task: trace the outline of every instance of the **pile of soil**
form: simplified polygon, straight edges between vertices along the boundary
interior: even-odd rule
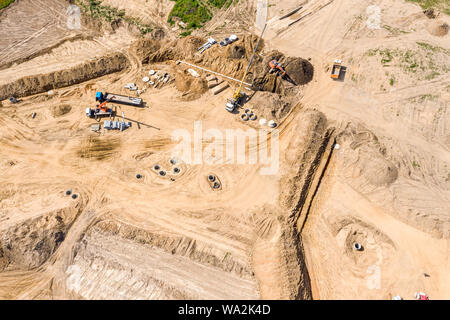
[[[277,122],[281,122],[284,118],[290,111],[294,104],[291,99],[283,97],[278,94],[269,92],[258,92],[251,98],[250,103],[253,109],[260,118],[273,119]]]
[[[160,49],[150,55],[148,59],[143,63],[158,63],[170,60],[179,60],[188,61],[211,70],[239,79],[243,76],[247,65],[250,58],[258,41],[258,37],[254,35],[246,35],[239,39],[231,45],[223,47],[215,45],[208,49],[203,54],[198,54],[198,48],[204,44],[205,40],[198,37],[192,36],[168,42],[160,47]],[[254,84],[254,89],[264,91],[285,95],[289,94],[289,89],[295,87],[306,84],[313,79],[314,67],[307,60],[296,57],[288,57],[277,51],[272,51],[265,55],[262,51],[264,47],[264,41],[261,41],[245,81]],[[283,79],[274,75],[269,74],[270,68],[268,64],[272,59],[276,59],[284,65],[289,77],[288,79]]]
[[[44,92],[51,90],[76,84],[95,78],[123,70],[129,65],[129,61],[123,53],[115,53],[65,70],[61,70],[45,74],[24,77],[7,84],[0,86],[0,100],[6,99],[12,96],[19,98],[20,97],[28,96]]]
[[[151,54],[159,50],[161,46],[160,41],[159,41],[152,39],[145,38],[141,38],[133,43],[130,48],[130,51],[136,55],[142,62],[143,63],[148,63],[149,57]]]
[[[448,34],[449,29],[449,25],[447,23],[440,21],[434,21],[429,23],[427,29],[430,34],[436,36],[442,37]]]
[[[75,206],[51,211],[35,219],[29,219],[8,229],[4,230],[0,233],[0,272],[7,268],[10,270],[25,269],[32,269],[41,266],[56,250],[64,240],[65,236],[74,220],[82,209],[82,205]]]
[[[194,54],[198,51],[197,49],[205,43],[204,39],[192,36],[188,36],[188,37],[172,41],[167,42],[161,45],[160,49],[155,52],[152,52],[149,57],[144,63],[153,63],[164,62],[170,60],[190,60],[194,59]]]
[[[314,72],[314,68],[309,61],[298,57],[288,57],[278,51],[271,51],[256,68],[253,80],[254,87],[263,91],[267,91],[284,95],[289,95],[289,88],[306,84],[312,80]],[[269,64],[270,60],[276,60],[283,65],[287,75],[284,79],[280,76],[269,73],[270,69]]]
[[[422,12],[427,16],[427,18],[431,19],[435,19],[437,16],[437,15],[434,10],[435,9],[427,9]]]
[[[198,99],[204,93],[209,89],[205,80],[201,78],[196,78],[191,75],[185,70],[177,72],[177,75],[175,79],[175,86],[182,94],[181,98],[186,101],[190,101]]]
[[[51,110],[53,117],[59,117],[64,115],[70,112],[72,108],[71,106],[66,104],[61,104],[63,105],[57,105],[52,107]]]

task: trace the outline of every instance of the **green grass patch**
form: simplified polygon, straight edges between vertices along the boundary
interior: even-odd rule
[[[174,18],[177,17],[183,22],[187,24],[186,31],[200,28],[213,17],[212,13],[198,0],[175,0],[176,2],[169,15],[168,21],[171,25],[175,24]]]
[[[448,15],[450,15],[450,1],[448,0],[406,0],[406,1],[418,4],[419,5],[424,9],[438,9]]]
[[[417,42],[417,49],[409,49],[405,50],[397,49],[373,49],[369,50],[365,53],[367,56],[379,58],[383,67],[400,67],[405,73],[414,73],[419,80],[430,80],[449,71],[449,67],[448,63],[436,63],[440,60],[445,61],[450,51],[443,48],[434,46],[424,42]],[[389,83],[393,86],[393,80],[389,78]]]
[[[389,81],[390,85],[393,86],[395,82],[395,80],[394,76],[391,76],[390,80]]]
[[[8,6],[15,1],[13,0],[0,0],[0,9],[6,8]]]
[[[92,17],[101,19],[105,20],[110,23],[119,21],[123,20],[129,23],[138,27],[142,35],[144,35],[152,31],[152,27],[133,17],[127,16],[125,10],[120,10],[114,7],[111,7],[107,5],[103,5],[102,1],[96,0],[90,0],[86,1],[80,0],[75,0],[76,4],[80,6],[81,9]]]
[[[448,53],[448,50],[445,49],[441,47],[434,46],[425,42],[417,42],[416,41],[417,45],[426,50],[434,52],[443,52]]]
[[[208,4],[209,4],[219,9],[223,8],[225,4],[226,9],[227,8],[232,4],[233,0],[208,0]]]

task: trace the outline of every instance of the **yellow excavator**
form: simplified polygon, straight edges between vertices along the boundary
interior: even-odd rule
[[[239,86],[234,93],[232,98],[227,101],[225,109],[231,113],[235,111],[235,109],[239,107],[242,101],[245,97],[245,93],[241,91],[243,86],[244,81],[248,73],[251,64],[257,49],[261,40],[267,24],[265,24],[263,29],[253,52],[246,70],[243,76]]]

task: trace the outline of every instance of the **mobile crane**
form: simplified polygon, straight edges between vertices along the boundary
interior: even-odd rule
[[[234,112],[235,109],[240,106],[240,105],[242,101],[245,97],[245,93],[241,91],[245,79],[248,73],[251,64],[257,49],[262,38],[264,32],[266,28],[267,24],[265,24],[258,41],[253,52],[246,70],[243,76],[239,86],[234,93],[233,97],[227,101],[225,109],[229,112]]]

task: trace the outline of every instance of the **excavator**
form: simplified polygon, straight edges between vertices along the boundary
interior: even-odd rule
[[[280,63],[276,60],[271,60],[269,63],[269,67],[271,68],[269,72],[269,73],[273,74],[275,72],[278,77],[281,74],[282,77],[286,76],[286,72],[283,67],[281,63]]]

